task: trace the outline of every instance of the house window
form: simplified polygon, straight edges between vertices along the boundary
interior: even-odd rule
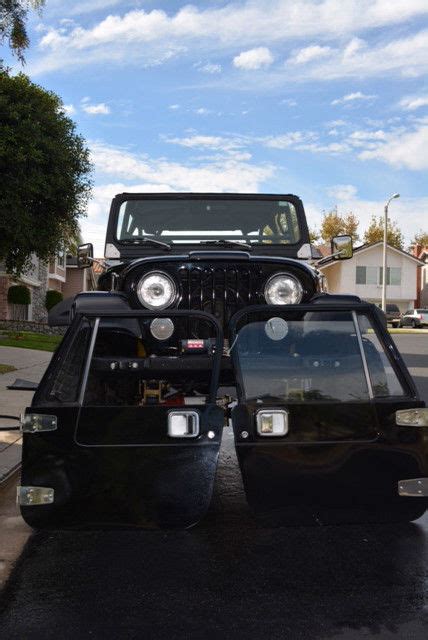
[[[356,266],[356,284],[361,284],[382,285],[383,281],[383,267],[365,266]],[[387,267],[387,285],[401,285],[401,267]]]
[[[366,268],[366,284],[368,284],[375,285],[379,283],[379,268],[377,267],[370,266]]]
[[[387,284],[394,285],[401,285],[401,268],[399,267],[390,267],[392,268],[387,268]]]
[[[366,267],[367,266],[356,266],[356,284],[378,284],[378,276],[379,268],[370,266]]]
[[[401,285],[401,267],[387,267],[387,285]],[[379,284],[383,284],[383,267],[379,267]]]
[[[366,267],[364,266],[356,266],[356,284],[366,284]]]

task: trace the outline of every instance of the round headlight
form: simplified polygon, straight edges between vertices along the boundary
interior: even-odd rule
[[[136,290],[138,298],[142,305],[147,308],[153,310],[162,310],[168,308],[175,300],[177,291],[175,283],[170,276],[162,272],[149,272],[140,279],[137,285]]]
[[[303,289],[301,283],[292,275],[285,273],[279,273],[270,277],[265,286],[264,295],[267,303],[274,305],[299,304],[303,295]]]

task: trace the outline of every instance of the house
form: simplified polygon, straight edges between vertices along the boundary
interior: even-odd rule
[[[32,255],[29,267],[18,279],[5,272],[4,264],[0,262],[0,321],[17,320],[31,321],[38,323],[47,323],[47,311],[45,306],[46,294],[47,290],[55,290],[61,293],[64,299],[73,296],[82,291],[95,290],[97,277],[92,269],[81,270],[77,268],[77,258],[65,255],[64,251],[60,251],[55,258],[49,261],[42,261],[37,256]],[[8,302],[8,291],[10,287],[17,284],[25,286],[30,290],[30,305],[13,305]]]
[[[365,244],[354,249],[353,259],[340,261],[330,258],[318,267],[324,274],[327,280],[328,289],[329,293],[353,294],[376,304],[380,304],[382,296],[383,256],[383,241],[371,244]],[[424,264],[419,258],[407,252],[388,245],[387,250],[387,302],[396,304],[402,312],[414,307],[417,302],[418,288],[418,268]]]
[[[418,268],[417,284],[418,288],[416,307],[428,308],[428,246],[424,246],[417,244],[412,246],[412,254],[422,262],[422,264]]]

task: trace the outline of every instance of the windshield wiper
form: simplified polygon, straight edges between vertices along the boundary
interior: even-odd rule
[[[158,246],[160,246],[165,249],[169,251],[172,249],[171,244],[164,242],[151,238],[134,238],[136,239],[131,239],[119,240],[123,244],[132,245],[151,244]]]
[[[238,247],[237,248],[248,250],[252,250],[252,246],[250,244],[242,242],[224,239],[216,239],[214,240],[208,240],[200,243],[202,244],[214,246],[214,245],[221,246]]]

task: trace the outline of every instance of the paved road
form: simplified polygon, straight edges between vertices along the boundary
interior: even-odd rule
[[[325,639],[352,640],[375,636],[380,639],[427,640],[428,633],[428,515],[410,525],[260,528],[256,525],[249,514],[243,494],[230,434],[226,431],[214,499],[208,516],[202,524],[188,532],[57,532],[35,535],[27,546],[3,596],[3,612],[0,616],[1,640],[75,639],[86,638],[150,639],[229,638],[299,640]],[[428,341],[421,337],[399,336],[396,340],[415,376],[419,388],[428,401]]]

